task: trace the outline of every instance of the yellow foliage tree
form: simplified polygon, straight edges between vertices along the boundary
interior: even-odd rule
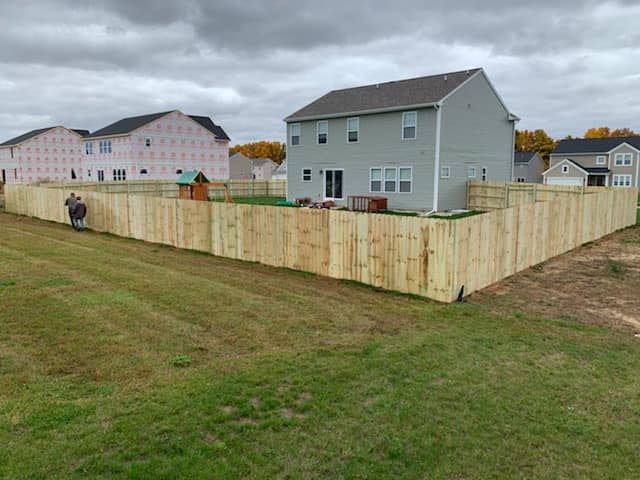
[[[259,141],[245,144],[238,144],[231,147],[229,151],[230,155],[239,152],[249,158],[269,158],[280,165],[285,157],[285,147],[283,143],[276,141]]]
[[[598,138],[621,137],[637,136],[639,134],[628,128],[619,128],[612,130],[606,126],[601,126],[599,127],[593,127],[586,130],[584,134],[584,138]]]
[[[525,152],[538,152],[547,165],[548,163],[550,154],[558,143],[553,139],[542,129],[537,129],[535,130],[516,130],[515,147],[516,151]]]

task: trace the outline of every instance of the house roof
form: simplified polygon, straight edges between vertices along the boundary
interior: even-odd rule
[[[589,173],[598,174],[600,173],[603,174],[609,173],[611,171],[606,167],[586,167],[582,165],[573,159],[568,158],[565,160],[567,160],[583,170]]]
[[[347,114],[372,110],[433,104],[441,100],[471,77],[483,69],[477,68],[469,70],[427,76],[404,80],[369,85],[332,91],[321,97],[287,117],[285,121],[297,120],[307,118],[335,114]]]
[[[190,170],[182,173],[182,175],[176,180],[176,184],[181,185],[188,185],[196,183],[209,183],[209,181],[205,175],[201,171],[197,170]]]
[[[640,136],[622,137],[598,138],[562,140],[561,140],[551,154],[567,154],[590,153],[606,153],[625,142],[640,150]]]
[[[46,132],[55,128],[58,126],[49,127],[38,129],[33,130],[13,138],[2,143],[0,143],[0,147],[12,146],[17,145],[26,141],[36,136]],[[84,137],[89,134],[89,130],[73,129],[69,129]]]
[[[514,162],[517,163],[527,163],[538,153],[536,152],[515,152],[514,158]]]
[[[271,163],[275,163],[272,159],[268,158],[255,158],[251,160],[254,167],[260,167],[265,165],[266,164]]]
[[[127,134],[135,130],[172,112],[171,111],[157,113],[125,118],[96,131],[87,136],[87,138],[92,138],[116,135],[120,135]],[[215,135],[217,139],[226,140],[230,140],[222,128],[214,123],[209,117],[190,115],[187,116],[195,121],[203,127]]]

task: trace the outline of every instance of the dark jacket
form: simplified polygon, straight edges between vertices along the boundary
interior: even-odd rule
[[[65,206],[67,206],[68,207],[70,211],[73,211],[75,209],[77,202],[76,197],[71,197],[70,195],[65,201]]]
[[[82,201],[78,201],[75,206],[73,213],[73,214],[75,218],[83,218],[86,216],[87,210],[86,204]]]

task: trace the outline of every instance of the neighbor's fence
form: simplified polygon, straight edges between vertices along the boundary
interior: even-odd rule
[[[468,294],[512,274],[583,244],[635,223],[637,188],[609,188],[586,195],[573,195],[545,202],[531,203],[455,220],[437,219],[338,211],[202,202],[134,195],[79,191],[88,204],[87,225],[94,229],[143,240],[209,252],[215,255],[306,271],[330,277],[354,280],[386,289],[415,294],[446,302],[455,300],[461,288]],[[64,190],[17,185],[7,185],[6,211],[60,222],[67,222]]]
[[[604,187],[562,186],[530,183],[498,182],[472,180],[468,182],[467,207],[473,210],[489,210],[509,208],[519,205],[546,201],[578,195],[592,194],[608,190]]]
[[[79,182],[66,182],[44,183],[40,186],[48,188],[59,188],[70,191],[81,189],[85,191],[90,191],[104,193],[122,193],[160,197],[178,198],[178,187],[174,181],[164,180],[133,180],[131,181]],[[285,179],[271,180],[215,180],[215,182],[225,183],[229,186],[232,197],[286,197],[287,184]],[[218,187],[209,187],[209,198],[224,198],[224,188]]]

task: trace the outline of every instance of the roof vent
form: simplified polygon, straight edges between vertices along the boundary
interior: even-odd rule
[[[448,76],[446,75],[444,75],[444,81],[447,81]]]

